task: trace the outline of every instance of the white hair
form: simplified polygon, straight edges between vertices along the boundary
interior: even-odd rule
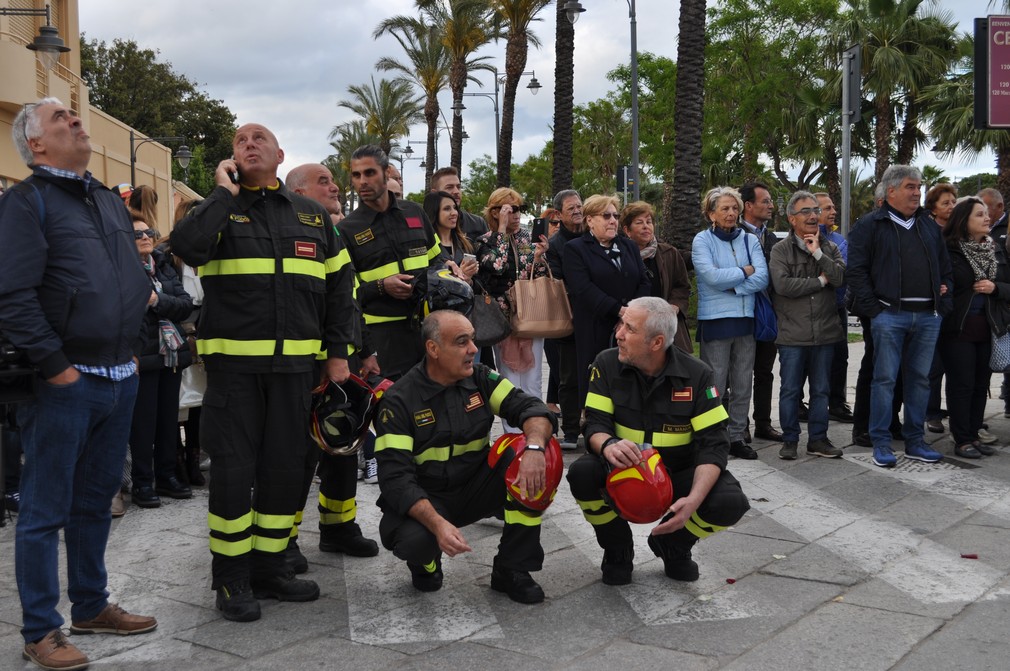
[[[16,150],[26,165],[31,166],[35,160],[29,145],[29,140],[38,138],[42,135],[41,120],[37,111],[39,106],[53,104],[64,105],[59,99],[54,97],[46,97],[35,103],[24,105],[15,118],[12,127],[12,137]]]

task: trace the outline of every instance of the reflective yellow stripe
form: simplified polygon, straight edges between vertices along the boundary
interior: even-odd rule
[[[365,323],[369,325],[383,323],[406,320],[406,316],[382,316],[365,313],[364,315]]]
[[[419,454],[415,456],[415,462],[420,464],[432,461],[447,462],[450,456],[450,447],[429,447]]]
[[[692,440],[693,436],[693,432],[673,433],[669,433],[653,432],[652,439],[652,445],[655,447],[674,447],[688,445]]]
[[[699,517],[696,511],[685,523],[685,529],[700,539],[703,539],[713,534],[726,529],[727,527],[720,526],[707,523]]]
[[[500,413],[500,408],[501,404],[509,393],[515,388],[511,382],[505,378],[501,377],[498,384],[495,388],[489,400],[492,412],[497,415]]]
[[[607,414],[613,415],[615,410],[613,399],[589,391],[586,398],[586,408],[589,408],[603,412]]]
[[[438,568],[437,560],[432,560],[431,562],[423,566],[426,572],[430,573],[434,573]]]
[[[261,274],[274,274],[276,270],[276,261],[272,258],[241,258],[239,259],[217,259],[209,261],[197,270],[201,277],[209,276],[230,275]]]
[[[355,510],[356,506],[356,498],[352,498],[343,500],[337,499],[332,499],[325,496],[320,492],[319,497],[319,505],[324,508],[332,512],[343,513]]]
[[[429,260],[437,258],[441,253],[441,247],[440,240],[437,233],[434,236],[434,242],[432,246],[428,251],[428,258]]]
[[[253,510],[253,521],[254,525],[262,529],[271,529],[276,530],[292,528],[295,519],[295,515],[275,515],[260,513]]]
[[[539,526],[541,523],[541,515],[530,512],[519,510],[514,510],[504,509],[504,520],[506,525],[515,524],[531,527]]]
[[[212,513],[208,513],[208,526],[210,530],[225,534],[233,534],[248,530],[252,524],[253,517],[251,511],[234,520],[229,520]]]
[[[263,552],[274,553],[278,553],[282,552],[287,548],[289,541],[288,537],[278,539],[276,538],[254,535],[251,540],[253,549]]]
[[[486,437],[483,437],[464,444],[454,444],[450,447],[429,447],[415,457],[415,462],[419,464],[431,461],[447,461],[451,458],[460,456],[471,452],[480,451],[490,444]]]
[[[325,264],[325,271],[327,275],[338,271],[352,262],[348,251],[346,248],[340,251],[337,255],[326,259]]]
[[[198,339],[197,344],[198,352],[202,355],[222,354],[232,356],[273,356],[276,349],[276,340],[242,340],[222,338],[213,338],[209,339]],[[314,356],[320,351],[322,344],[321,340],[286,340],[282,344],[282,354],[290,356],[310,355]]]
[[[645,432],[640,430],[632,429],[615,422],[614,424],[615,434],[619,438],[631,440],[633,442],[640,444],[645,443]]]
[[[283,272],[289,274],[297,274],[315,277],[321,280],[325,279],[326,265],[322,262],[313,259],[299,258],[284,258],[282,265]]]
[[[593,526],[601,526],[614,520],[618,517],[615,511],[612,510],[602,513],[595,512],[607,507],[606,503],[602,500],[584,501],[576,500],[581,508],[585,519]]]
[[[211,536],[209,540],[209,547],[212,553],[232,557],[237,556],[251,552],[253,545],[252,537],[248,537],[238,541],[225,541]]]
[[[427,255],[421,256],[408,257],[403,260],[403,267],[405,272],[409,272],[413,270],[421,270],[427,268],[429,264],[429,258]]]
[[[413,439],[410,435],[396,434],[384,434],[376,438],[375,449],[376,452],[386,449],[396,449],[408,451],[413,451]]]
[[[358,274],[362,283],[373,282],[399,273],[399,265],[395,262],[391,262],[373,269],[361,271]]]
[[[332,525],[341,524],[349,522],[353,522],[356,518],[356,508],[354,508],[348,513],[321,512],[319,516],[320,525]]]
[[[694,431],[699,431],[706,428],[728,419],[728,415],[724,406],[721,404],[691,419],[691,421]]]

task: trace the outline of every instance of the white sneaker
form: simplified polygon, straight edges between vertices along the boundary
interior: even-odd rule
[[[979,441],[984,444],[988,445],[997,443],[1000,440],[997,436],[991,433],[984,429],[979,429],[977,433]]]
[[[374,458],[366,460],[366,464],[364,482],[367,484],[376,484],[378,480],[378,475],[377,460]]]

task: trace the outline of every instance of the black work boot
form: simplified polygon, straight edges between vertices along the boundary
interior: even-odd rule
[[[248,581],[241,581],[222,586],[217,589],[216,608],[222,612],[225,619],[238,622],[248,622],[257,620],[261,617],[260,605],[254,597]]]
[[[633,545],[609,547],[604,549],[604,556],[601,564],[602,582],[608,585],[623,585],[630,584],[632,580],[634,549]]]
[[[495,562],[491,576],[491,589],[505,593],[514,601],[526,604],[535,604],[544,601],[545,596],[541,587],[533,579],[527,571],[512,570],[500,566]]]
[[[374,540],[364,537],[358,524],[353,521],[339,524],[320,524],[320,536],[319,549],[324,552],[333,553],[342,553],[350,556],[361,557],[373,557],[378,555],[378,545]]]
[[[665,574],[672,579],[682,581],[696,581],[699,577],[698,564],[691,559],[691,548],[693,544],[685,545],[678,543],[667,535],[650,535],[648,539],[649,546],[657,556],[663,559]]]
[[[444,577],[442,572],[440,559],[437,558],[430,563],[424,566],[410,563],[408,561],[407,566],[410,571],[413,586],[419,591],[426,592],[434,592],[439,590],[442,586]]]
[[[307,559],[301,551],[296,538],[290,538],[288,546],[283,553],[286,564],[294,573],[298,575],[308,572],[308,563]]]
[[[255,579],[251,581],[254,596],[258,599],[274,598],[280,601],[303,602],[313,601],[319,598],[320,592],[319,587],[314,581],[296,578],[293,572],[288,571],[283,574]]]

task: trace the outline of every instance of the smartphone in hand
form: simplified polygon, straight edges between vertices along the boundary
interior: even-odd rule
[[[541,236],[546,236],[547,228],[547,220],[542,218],[534,218],[531,232],[532,236],[532,241],[535,243],[540,242]]]

